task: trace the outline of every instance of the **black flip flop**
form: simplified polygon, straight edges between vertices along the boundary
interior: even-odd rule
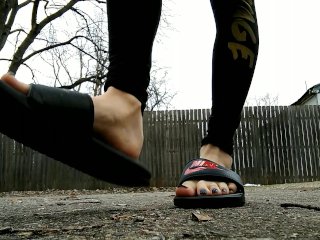
[[[202,180],[215,181],[232,182],[236,184],[237,188],[237,192],[232,194],[215,196],[204,196],[184,197],[180,197],[176,196],[174,199],[174,205],[178,207],[185,208],[214,208],[233,207],[237,207],[245,205],[245,196],[243,184],[241,180],[239,175],[233,171],[225,168],[224,167],[209,160],[200,158],[192,160],[187,164],[181,176],[178,187],[179,185],[180,187],[182,183],[188,180]]]
[[[93,127],[94,109],[92,100],[89,95],[67,90],[32,84],[30,86],[30,90],[27,96],[17,91],[8,85],[4,81],[0,81],[0,109],[1,113],[0,122],[0,132],[17,141],[35,150],[94,177],[115,184],[129,186],[148,186],[151,175],[149,171],[136,161],[132,159],[103,142],[93,135]]]

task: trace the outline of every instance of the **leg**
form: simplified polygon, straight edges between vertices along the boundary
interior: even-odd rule
[[[142,110],[144,109],[147,98],[147,90],[150,80],[151,56],[153,43],[160,19],[162,0],[125,1],[117,0],[107,0],[108,8],[109,40],[109,60],[110,62],[105,91],[111,86],[135,96],[142,104]]]
[[[228,0],[224,1],[210,0],[215,17],[217,33],[213,52],[212,71],[212,113],[208,125],[208,133],[202,141],[202,146],[200,150],[200,157],[213,161],[229,169],[230,169],[232,164],[233,140],[234,133],[239,124],[242,109],[250,86],[254,71],[258,52],[258,30],[254,2],[253,0]],[[176,192],[177,196],[210,195],[216,195],[232,193],[236,192],[236,186],[232,183],[205,181],[196,181],[192,180],[182,183],[183,187],[178,187]]]
[[[86,128],[76,128],[77,132],[82,137],[69,142],[87,143],[84,139],[90,142],[85,146],[94,146],[79,148],[66,149],[70,152],[78,150],[87,154],[74,159],[70,158],[66,159],[63,150],[68,144],[59,144],[60,153],[53,147],[47,147],[43,145],[53,146],[56,144],[49,144],[50,136],[41,141],[41,138],[37,137],[42,131],[38,130],[38,135],[26,135],[20,142],[29,144],[32,148],[66,163],[72,162],[72,166],[95,177],[100,177],[104,180],[110,180],[117,184],[131,185],[130,180],[135,184],[145,184],[149,174],[135,162],[130,159],[139,157],[142,147],[143,139],[142,116],[141,112],[144,108],[147,97],[147,89],[149,82],[149,73],[151,65],[151,58],[152,46],[159,22],[161,9],[161,0],[145,0],[139,1],[107,0],[108,11],[110,63],[107,82],[105,88],[105,93],[98,97],[81,96],[86,102],[86,112],[72,106],[70,110],[87,113]],[[40,115],[38,110],[29,105],[28,96],[30,92],[30,86],[18,81],[13,75],[7,74],[1,78],[3,88],[7,97],[11,91],[18,100],[19,107],[23,108],[29,115],[25,114],[25,118],[32,119],[36,114]],[[82,161],[76,161],[90,154],[87,149],[96,149],[100,151],[93,151],[98,157],[92,159],[86,164],[89,157]],[[53,106],[54,109],[67,109],[72,101],[68,102],[63,106]],[[49,98],[55,102],[59,102],[56,97],[52,97],[48,94],[44,94],[45,98]],[[44,130],[50,129],[50,118],[45,118],[43,122],[49,122]],[[70,131],[66,130],[60,134],[61,139]],[[106,146],[101,150],[100,146],[101,139]],[[27,125],[23,125],[21,130],[30,129]],[[42,109],[51,109],[52,105],[47,105]],[[9,118],[4,120],[5,124],[9,122]],[[81,122],[82,117],[74,120]],[[70,93],[61,92],[70,97]],[[112,152],[109,156],[103,153]],[[10,134],[15,139],[17,135]],[[104,169],[110,170],[107,174]],[[80,108],[84,106],[79,102]],[[2,127],[7,133],[6,127]],[[56,114],[60,116],[65,114]]]
[[[143,141],[141,108],[143,111],[147,98],[147,89],[149,82],[149,73],[151,66],[151,57],[153,41],[156,33],[160,18],[161,8],[161,0],[156,0],[150,1],[146,0],[134,2],[133,1],[107,0],[109,40],[109,54],[110,62],[108,75],[108,79],[105,86],[105,94],[93,98],[95,115],[93,128],[98,135],[117,149],[129,156],[135,158],[139,157]],[[9,75],[6,75],[1,78],[15,88],[27,94],[29,89],[28,85],[19,82]]]
[[[105,88],[106,93],[93,101],[104,109],[100,113],[107,113],[110,117],[110,112],[115,112],[112,123],[118,126],[110,125],[110,129],[106,131],[106,121],[101,121],[94,125],[98,131],[103,133],[107,141],[112,141],[113,146],[125,153],[134,158],[138,158],[141,151],[143,142],[142,121],[141,111],[144,110],[147,99],[147,90],[150,79],[151,57],[153,43],[160,19],[162,1],[158,0],[148,1],[149,0],[137,1],[107,0],[108,19],[109,41],[109,61],[110,61]],[[107,119],[103,116],[96,119]]]

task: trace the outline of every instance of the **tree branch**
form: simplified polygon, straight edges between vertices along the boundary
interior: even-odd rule
[[[105,77],[106,79],[106,74],[102,74],[104,75],[98,76],[96,75],[88,77],[81,78],[76,81],[73,83],[69,85],[62,86],[59,88],[68,89],[72,89],[78,86],[83,83],[88,82],[96,83],[95,79],[100,80],[104,79]]]
[[[37,24],[37,17],[39,4],[39,0],[35,0],[34,3],[32,12],[31,23],[32,28],[35,28]]]
[[[0,49],[1,51],[6,42],[15,19],[18,9],[18,1],[16,0],[12,0],[14,1],[5,1],[1,3],[4,5],[1,5],[0,12],[1,12],[0,23]],[[8,18],[8,14],[10,14],[9,16],[9,20]]]
[[[20,32],[18,33],[22,32],[26,34],[28,33],[23,29],[16,29],[14,30],[13,30],[9,33],[12,34],[16,32]]]
[[[18,5],[19,10],[20,9],[26,6],[34,0],[28,0]]]
[[[66,12],[72,8],[76,3],[80,1],[85,1],[83,0],[71,0],[71,1],[59,10],[46,18],[42,20],[39,24],[40,29],[41,29],[49,23],[56,19],[57,18],[61,16]]]
[[[71,44],[72,41],[78,38],[87,38],[84,36],[76,36],[64,42],[59,43],[51,45],[41,49],[34,51],[30,54],[21,60],[23,61],[21,62],[24,62],[31,58],[32,57],[36,55],[45,51],[49,50],[66,45]]]
[[[23,66],[27,67],[30,71],[32,75],[32,78],[34,81],[35,75],[32,68],[27,64],[26,63],[22,63]],[[0,58],[0,61],[5,61],[12,62],[12,59]],[[10,71],[9,68],[8,71]]]
[[[30,46],[41,31],[47,24],[59,17],[72,8],[72,6],[78,2],[84,0],[71,0],[71,1],[59,10],[53,14],[47,17],[38,24],[32,26],[32,28],[27,36],[21,44],[20,46],[14,55],[13,60],[9,68],[10,70],[11,71],[15,73],[20,65],[23,63],[22,59],[26,51]],[[36,17],[33,16],[33,22]]]

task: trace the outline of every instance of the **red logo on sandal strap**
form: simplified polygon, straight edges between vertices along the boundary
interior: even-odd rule
[[[218,169],[218,164],[215,163],[207,160],[196,160],[192,162],[191,166],[187,169],[185,170],[184,175],[188,175],[188,174],[196,172],[207,169]]]

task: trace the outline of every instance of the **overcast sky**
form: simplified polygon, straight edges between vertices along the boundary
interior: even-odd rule
[[[302,96],[308,88],[320,83],[320,62],[318,58],[320,54],[320,30],[318,25],[320,21],[320,0],[256,0],[256,7],[259,26],[260,42],[260,48],[256,70],[248,98],[248,103],[256,104],[256,100],[268,94],[273,98],[278,96],[278,105],[290,105]],[[164,29],[160,37],[161,42],[155,44],[153,55],[158,66],[166,67],[168,72],[167,78],[169,91],[178,93],[172,101],[172,108],[179,109],[211,108],[211,66],[212,48],[215,36],[215,24],[209,0],[164,0],[165,5],[164,11],[170,24],[170,29]],[[5,71],[7,67],[2,64],[0,71]],[[19,71],[18,76],[24,76],[23,71]],[[28,79],[19,78],[29,83]]]
[[[320,21],[320,0],[256,0],[256,6],[260,37],[260,50],[256,70],[249,94],[248,101],[254,104],[256,99],[268,94],[272,97],[278,97],[278,105],[290,105],[302,96],[308,88],[320,83],[320,62],[318,58],[320,54],[320,30],[318,25]],[[163,65],[168,67],[169,88],[178,93],[172,103],[175,109],[194,108],[209,108],[211,103],[211,67],[212,47],[215,35],[215,25],[209,0],[174,0],[168,6],[171,10],[169,20],[174,30],[167,31],[166,38],[162,38],[161,44],[156,44],[154,51],[154,58]]]

